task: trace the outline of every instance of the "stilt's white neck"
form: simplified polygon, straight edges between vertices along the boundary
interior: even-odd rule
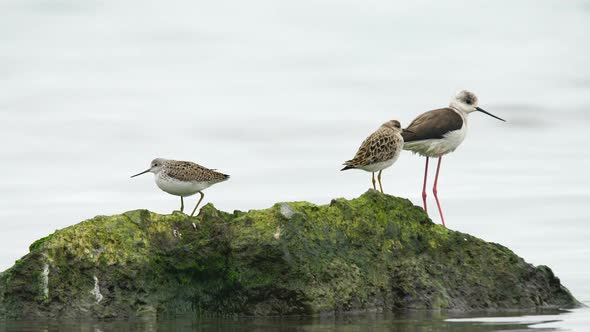
[[[466,128],[468,121],[468,113],[458,108],[451,104],[449,107],[450,108],[458,114],[460,115]]]

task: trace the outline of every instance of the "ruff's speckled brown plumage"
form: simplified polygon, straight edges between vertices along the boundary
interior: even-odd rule
[[[374,173],[379,170],[378,178],[381,192],[383,192],[381,181],[381,176],[382,170],[392,165],[397,159],[403,147],[403,139],[401,135],[402,130],[399,121],[394,120],[383,123],[380,128],[364,140],[353,159],[349,160],[344,163],[345,167],[341,170],[356,169],[361,169],[373,173],[372,181],[374,189],[376,188]]]

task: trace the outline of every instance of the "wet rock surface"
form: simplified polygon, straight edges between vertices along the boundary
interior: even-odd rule
[[[224,213],[207,204],[197,217],[191,218],[179,212],[164,216],[140,209],[113,216],[99,216],[58,231],[32,244],[29,253],[0,275],[0,318],[67,317],[117,318],[192,312],[207,315],[308,315],[341,313],[366,310],[391,311],[410,309],[450,309],[455,310],[522,309],[554,307],[572,307],[579,304],[547,266],[532,266],[505,247],[433,224],[421,208],[407,200],[370,191],[353,200],[335,199],[328,205],[318,206],[305,202],[278,203],[269,209]]]

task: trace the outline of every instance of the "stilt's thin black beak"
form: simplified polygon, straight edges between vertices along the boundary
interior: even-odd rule
[[[506,122],[507,121],[490,113],[486,111],[479,107],[476,107],[476,110],[483,113],[488,115],[499,120]]]
[[[415,132],[406,129],[402,129],[402,132],[413,133]]]
[[[137,174],[136,174],[130,177],[132,178],[146,173],[150,172],[151,169],[147,169],[149,170],[146,170]]]

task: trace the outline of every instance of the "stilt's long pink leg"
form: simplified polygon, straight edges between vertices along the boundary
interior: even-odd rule
[[[446,227],[444,218],[440,203],[437,195],[438,191],[437,189],[439,174],[442,158],[442,154],[440,157],[439,155],[438,163],[433,190],[433,194],[434,194],[438,209],[442,222],[443,226]]]
[[[424,176],[424,181],[422,194],[424,209],[427,214],[427,204],[426,200],[427,196],[426,189],[427,181],[428,169],[429,161],[429,157],[426,157],[425,171]]]

